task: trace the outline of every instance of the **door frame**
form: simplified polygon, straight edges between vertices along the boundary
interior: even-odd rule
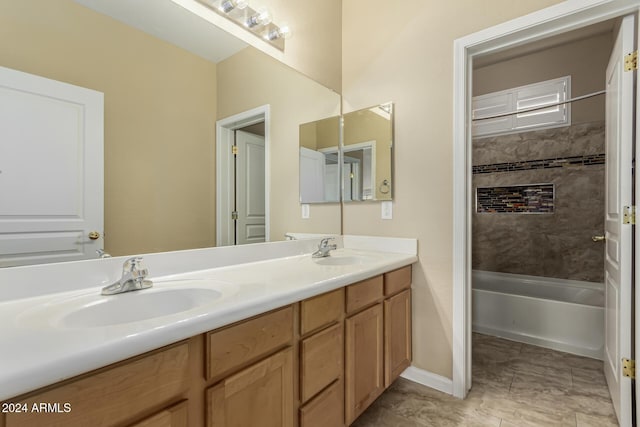
[[[471,128],[472,67],[473,56],[495,52],[524,44],[632,13],[637,13],[640,8],[640,0],[568,0],[558,4],[454,40],[454,82],[453,147],[453,252],[452,267],[453,289],[453,337],[452,341],[453,363],[452,379],[454,396],[464,398],[471,386],[471,330],[471,263],[472,219]],[[636,241],[640,235],[637,230]],[[640,265],[636,258],[635,265]],[[636,193],[640,192],[636,185]]]
[[[241,128],[264,121],[265,129],[265,241],[270,241],[270,105],[266,104],[250,110],[227,117],[216,122],[216,246],[224,246],[233,244],[233,226],[231,218],[231,214],[233,203],[233,190],[230,184],[234,179],[234,171],[232,157],[232,147],[234,143],[234,131]]]

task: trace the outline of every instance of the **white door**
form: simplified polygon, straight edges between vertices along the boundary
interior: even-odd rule
[[[340,179],[339,166],[337,162],[333,164],[325,164],[325,186],[324,193],[325,191],[325,196],[324,200],[327,202],[340,202]]]
[[[323,153],[300,146],[299,165],[300,171],[299,175],[300,181],[300,203],[315,203],[325,201],[325,184],[324,180],[325,174],[325,156]]]
[[[90,232],[103,233],[103,97],[102,93],[6,68],[0,66],[0,267],[95,258],[97,249],[102,248],[102,238],[90,239]]]
[[[622,358],[631,358],[632,294],[632,225],[623,223],[624,207],[632,205],[632,171],[634,82],[635,72],[624,72],[624,55],[634,50],[634,16],[624,17],[616,39],[606,73],[606,182],[605,227],[606,242],[605,259],[605,334],[604,369],[611,396],[619,422],[622,427],[631,426],[631,379],[622,376]]]
[[[238,150],[236,157],[236,210],[238,214],[238,219],[236,223],[236,229],[237,235],[236,244],[243,244],[265,242],[265,146],[264,137],[242,131],[236,131],[236,143]]]

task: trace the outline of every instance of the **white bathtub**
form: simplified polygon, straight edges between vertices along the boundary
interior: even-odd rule
[[[604,333],[604,284],[588,282],[473,270],[473,331],[598,359],[603,359]]]

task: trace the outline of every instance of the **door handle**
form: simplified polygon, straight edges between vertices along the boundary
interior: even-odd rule
[[[96,239],[100,238],[100,233],[97,231],[92,231],[88,233],[88,235],[89,239],[94,240],[98,240]]]
[[[591,239],[595,242],[604,241],[606,239],[604,235],[599,235],[595,236],[591,236],[593,237]]]

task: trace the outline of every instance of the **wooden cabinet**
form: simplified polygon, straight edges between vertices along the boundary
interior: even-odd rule
[[[344,288],[341,288],[300,302],[300,334],[304,336],[312,331],[317,330],[334,322],[340,321],[343,317],[344,313]]]
[[[384,293],[385,297],[393,295],[405,289],[409,289],[411,285],[412,277],[412,273],[411,266],[407,266],[402,268],[391,271],[384,274]]]
[[[383,295],[383,276],[377,276],[349,286],[346,289],[346,310],[347,314],[352,314],[367,306],[379,301]]]
[[[389,386],[411,363],[412,357],[412,351],[411,300],[411,265],[384,274],[384,293],[385,297],[384,306],[385,330],[385,387]]]
[[[299,354],[300,396],[299,423],[300,427],[344,427],[344,325],[345,291],[341,288],[300,302],[300,335]]]
[[[188,409],[187,402],[183,401],[152,416],[140,422],[131,425],[130,427],[188,427]]]
[[[293,350],[288,348],[229,377],[207,391],[207,425],[211,427],[234,427],[238,426],[249,427],[293,427],[294,423],[293,370]]]
[[[286,345],[291,345],[293,338],[293,308],[290,306],[211,332],[207,334],[207,380],[218,380],[231,372],[256,361]]]
[[[189,346],[187,342],[181,343],[81,377],[19,400],[20,404],[26,404],[29,409],[26,413],[7,413],[5,421],[7,427],[34,427],[39,426],[54,427],[89,426],[96,427],[121,425],[143,417],[147,414],[156,412],[184,396],[189,386]],[[59,407],[40,407],[41,404],[59,405]],[[42,410],[34,412],[33,405]]]
[[[411,305],[410,290],[406,289],[398,294],[384,301],[385,355],[385,387],[389,387],[407,367],[411,365],[412,346],[411,345]]]
[[[338,380],[300,409],[300,427],[340,427],[344,426],[344,385],[342,381]]]
[[[345,321],[345,421],[348,426],[411,364],[411,301],[410,297],[411,267],[407,266],[350,286],[346,290],[346,304],[348,317]]]
[[[300,347],[300,385],[301,401],[305,402],[322,390],[334,381],[342,377],[343,371],[343,327],[341,323],[338,323],[302,341]]]
[[[383,313],[382,304],[379,303],[345,320],[345,381],[346,385],[345,394],[345,418],[348,425],[352,423],[384,390],[383,370],[384,366],[383,355]]]

